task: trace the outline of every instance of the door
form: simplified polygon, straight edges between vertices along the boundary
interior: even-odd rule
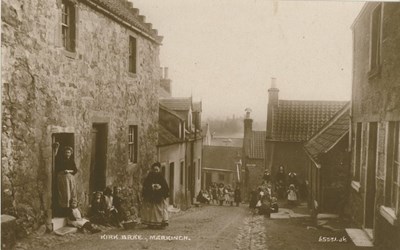
[[[174,204],[175,196],[175,187],[174,182],[175,184],[175,180],[174,175],[175,177],[174,168],[174,162],[173,162],[171,163],[170,163],[169,180],[170,196],[169,200],[169,204],[172,205]]]
[[[61,217],[65,216],[65,211],[64,211],[59,207],[58,202],[58,189],[57,180],[56,165],[59,158],[63,157],[64,151],[64,147],[69,146],[73,148],[73,151],[75,151],[74,144],[74,134],[72,133],[55,133],[53,134],[52,135],[52,143],[59,143],[59,148],[57,154],[57,156],[53,150],[52,169],[52,214],[53,218],[56,217]],[[74,160],[75,159],[74,154],[72,156]]]
[[[369,123],[368,142],[367,159],[366,182],[365,207],[364,228],[369,229],[373,229],[374,224],[375,202],[375,194],[376,186],[375,182],[376,178],[376,166],[377,144],[377,124],[378,123],[374,122]]]
[[[97,191],[103,191],[106,186],[106,172],[107,150],[107,124],[93,124],[91,133],[92,137],[91,153],[90,174],[89,187],[90,193]]]
[[[211,186],[212,182],[212,177],[211,173],[206,172],[205,175],[205,180],[206,186],[205,186],[206,188],[210,186]]]

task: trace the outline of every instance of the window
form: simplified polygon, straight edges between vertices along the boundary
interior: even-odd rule
[[[62,0],[61,8],[62,12],[61,26],[62,40],[63,47],[67,50],[73,52],[75,51],[75,7],[73,3],[67,0]]]
[[[180,163],[180,184],[183,185],[184,175],[184,163],[182,160]]]
[[[356,129],[355,148],[354,170],[354,180],[356,181],[360,181],[360,177],[361,159],[361,148],[362,142],[361,144],[362,136],[362,123],[357,123]]]
[[[370,73],[375,73],[379,71],[380,61],[380,46],[381,40],[380,42],[381,36],[381,12],[382,6],[380,3],[374,10],[372,14],[371,27],[371,38],[370,59]]]
[[[137,73],[137,43],[136,38],[135,38],[131,36],[129,38],[129,72],[133,73]]]
[[[219,174],[219,181],[224,181],[225,177],[225,175],[223,174]]]
[[[201,164],[200,159],[198,159],[198,178],[200,181],[201,173],[201,167],[200,162]]]
[[[137,163],[138,157],[138,126],[136,125],[132,125],[130,126],[129,127],[129,137],[128,141],[129,153],[129,162],[132,163]]]
[[[394,209],[394,211],[398,211],[398,200],[397,200],[399,189],[399,179],[400,157],[400,135],[399,131],[400,123],[399,121],[395,122],[389,122],[388,130],[387,135],[387,163],[385,187],[385,205]]]

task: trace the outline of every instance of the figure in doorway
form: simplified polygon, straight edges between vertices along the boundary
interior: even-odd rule
[[[74,160],[72,147],[68,146],[64,147],[63,154],[59,154],[59,149],[60,145],[58,142],[53,145],[55,152],[55,170],[57,177],[58,199],[58,203],[59,207],[63,210],[62,212],[64,215],[72,202],[77,202],[77,192],[76,188],[75,175],[78,171]]]

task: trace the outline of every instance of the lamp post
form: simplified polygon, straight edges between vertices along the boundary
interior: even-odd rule
[[[235,158],[236,173],[237,179],[236,177],[237,182],[236,185],[239,185],[241,191],[241,196],[243,199],[243,193],[242,189],[244,184],[244,176],[242,174],[242,162],[241,157],[238,151],[237,154]]]

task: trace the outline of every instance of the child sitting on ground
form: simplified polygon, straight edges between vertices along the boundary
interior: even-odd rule
[[[73,226],[79,229],[85,230],[85,229],[91,232],[92,233],[96,233],[101,232],[101,230],[93,227],[90,221],[82,217],[82,215],[78,207],[77,206],[77,201],[71,201],[71,208],[69,212],[70,213],[67,219],[68,224]]]
[[[106,207],[104,197],[102,193],[103,192],[97,191],[95,192],[94,192],[92,200],[90,205],[89,216],[90,219],[93,223],[102,225],[106,225],[106,215],[105,217]]]
[[[118,226],[122,227],[122,225],[120,223],[120,219],[118,214],[118,210],[114,207],[112,192],[111,188],[107,187],[104,191],[104,198],[106,209],[106,216],[107,220],[110,224],[114,226]]]
[[[270,207],[271,213],[277,213],[279,209],[277,199],[276,197],[272,197],[271,199],[271,203]]]

